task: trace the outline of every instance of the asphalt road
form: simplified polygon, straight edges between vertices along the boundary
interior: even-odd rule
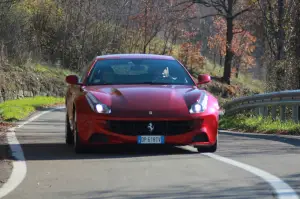
[[[248,198],[274,198],[272,187],[264,180],[242,169],[212,158],[204,154],[199,154],[182,148],[107,148],[88,154],[74,154],[72,147],[64,145],[64,108],[44,115],[16,131],[17,138],[22,145],[26,160],[27,168],[26,177],[16,189],[4,198],[9,199],[53,199],[71,198],[78,199],[86,198],[91,199],[100,199],[123,198],[127,199],[148,198],[174,198]],[[220,146],[216,154],[234,160],[259,168],[278,177],[287,183],[300,195],[300,141],[296,139],[277,139],[272,137],[245,135],[241,136],[233,134],[223,133],[220,136]]]

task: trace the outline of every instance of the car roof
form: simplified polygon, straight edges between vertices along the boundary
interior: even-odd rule
[[[160,59],[171,60],[175,60],[175,58],[171,56],[166,55],[150,54],[107,54],[109,55],[105,55],[97,56],[96,59],[128,59],[126,58],[133,59],[139,58],[150,59]]]

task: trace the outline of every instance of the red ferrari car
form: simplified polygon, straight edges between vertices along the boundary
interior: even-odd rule
[[[217,148],[219,109],[218,101],[213,95],[203,89],[198,89],[198,85],[207,83],[211,80],[209,75],[199,75],[197,84],[183,65],[177,60],[171,56],[142,54],[117,54],[111,55],[98,56],[88,65],[84,69],[80,77],[70,75],[66,77],[66,81],[69,85],[66,94],[66,143],[74,146],[76,153],[84,152],[86,147],[92,145],[144,144],[172,145],[176,146],[183,145],[191,145],[197,148],[199,152],[215,152]]]

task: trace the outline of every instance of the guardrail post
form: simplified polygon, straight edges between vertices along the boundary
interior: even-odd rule
[[[294,105],[292,111],[293,121],[297,123],[299,122],[299,106],[298,105]]]
[[[300,121],[300,106],[298,106],[298,121]]]
[[[258,107],[256,108],[255,109],[256,115],[259,115],[260,113],[260,108]]]
[[[277,107],[276,106],[272,106],[271,113],[273,121],[274,120],[276,120],[277,112],[276,114]]]
[[[268,117],[268,108],[269,107],[265,106],[263,108],[263,117]]]
[[[264,107],[259,107],[259,115],[263,116],[264,114]]]
[[[260,115],[264,117],[267,117],[268,115],[268,108],[264,106],[260,107],[258,109],[259,116]]]
[[[286,117],[285,116],[286,106],[285,105],[281,105],[280,108],[280,119],[281,121],[285,121]]]

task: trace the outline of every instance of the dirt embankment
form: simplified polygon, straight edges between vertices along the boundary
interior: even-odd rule
[[[0,103],[4,101],[14,99],[18,99],[24,97],[31,97],[39,95],[44,96],[55,96],[60,97],[64,96],[65,92],[66,84],[64,80],[67,73],[65,70],[54,68],[38,65],[31,65],[33,66],[12,67],[8,67],[0,68]]]
[[[13,167],[12,165],[12,161],[10,157],[9,147],[7,144],[6,132],[9,127],[12,127],[12,124],[11,124],[0,122],[0,187],[6,182],[10,175]]]

